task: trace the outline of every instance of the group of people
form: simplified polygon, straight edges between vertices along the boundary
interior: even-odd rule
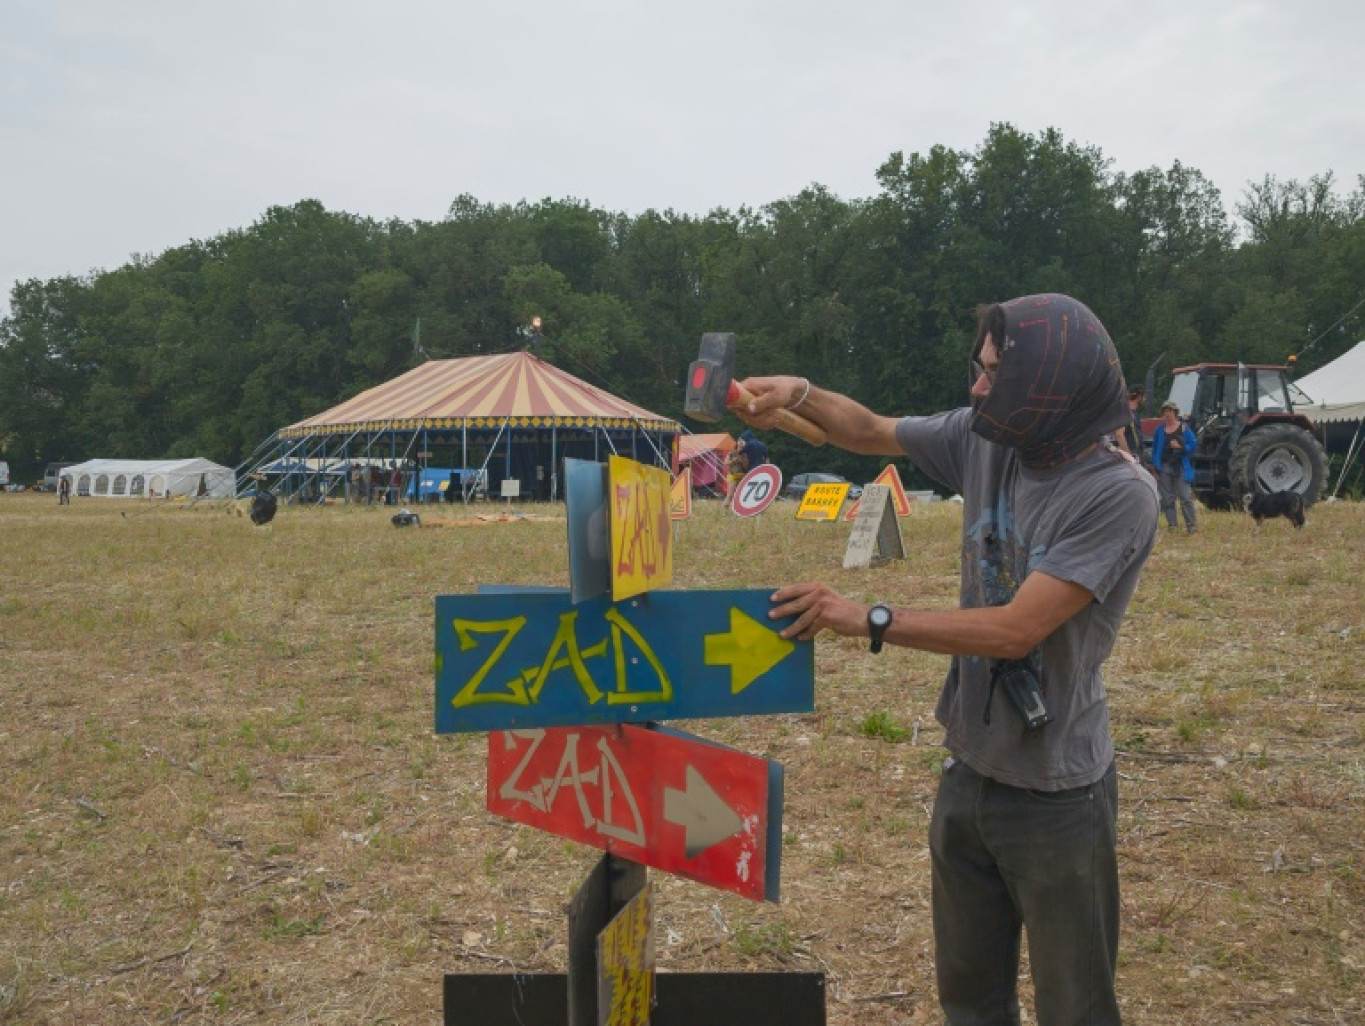
[[[772,593],[771,618],[791,617],[780,635],[809,642],[823,631],[869,639],[871,652],[902,645],[951,657],[936,709],[947,749],[929,827],[934,944],[939,1001],[950,1026],[1020,1023],[1017,981],[1023,932],[1027,933],[1037,1023],[1103,1026],[1121,1021],[1115,987],[1120,913],[1117,855],[1117,778],[1102,671],[1157,534],[1159,505],[1155,477],[1107,440],[1132,426],[1133,410],[1114,346],[1100,321],[1084,304],[1064,295],[1025,296],[979,309],[967,404],[932,416],[887,417],[798,376],[753,377],[742,383],[755,397],[739,414],[755,428],[776,428],[780,409],[794,407],[826,431],[829,442],[860,454],[910,457],[925,474],[964,498],[959,608],[925,609],[912,596],[867,605],[815,580],[789,584]],[[1172,424],[1159,437],[1179,435],[1170,450],[1160,443],[1159,468],[1184,460],[1192,441]]]
[[[368,504],[378,500],[387,505],[397,505],[401,497],[403,478],[403,472],[398,462],[394,461],[389,468],[378,465],[367,467],[360,464],[352,465],[346,477],[346,498],[348,502],[363,502]]]
[[[1161,419],[1155,429],[1150,456],[1144,447],[1141,412],[1146,396],[1145,387],[1138,385],[1128,390],[1129,416],[1127,424],[1112,437],[1116,445],[1151,470],[1158,482],[1161,510],[1170,531],[1178,530],[1177,505],[1187,534],[1197,531],[1196,509],[1193,496],[1194,467],[1192,457],[1196,447],[1196,435],[1181,416],[1178,404],[1173,400],[1167,400],[1161,407]]]

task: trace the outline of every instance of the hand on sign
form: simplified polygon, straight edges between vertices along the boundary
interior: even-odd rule
[[[795,615],[796,621],[780,633],[784,639],[812,640],[821,629],[828,628],[843,636],[867,636],[867,606],[847,599],[827,585],[818,583],[804,583],[784,587],[773,593],[771,600],[774,604],[768,615],[772,619]]]

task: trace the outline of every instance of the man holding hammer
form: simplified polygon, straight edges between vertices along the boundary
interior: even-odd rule
[[[941,653],[953,657],[936,709],[948,749],[930,827],[936,967],[940,1002],[951,1026],[1019,1023],[1017,980],[1022,930],[1027,930],[1039,1024],[1119,1023],[1115,984],[1119,918],[1116,848],[1117,794],[1114,755],[1101,672],[1156,535],[1158,500],[1151,476],[1102,440],[1129,420],[1126,391],[1115,348],[1103,326],[1087,307],[1066,295],[1037,295],[981,308],[972,362],[971,406],[925,417],[888,418],[798,377],[757,377],[740,383],[752,398],[736,413],[760,429],[775,426],[794,409],[824,430],[830,442],[857,453],[910,457],[925,473],[964,498],[960,608],[949,611],[861,604],[820,583],[793,584],[774,592],[771,617],[796,616],[782,636],[810,640],[825,628],[843,635]]]

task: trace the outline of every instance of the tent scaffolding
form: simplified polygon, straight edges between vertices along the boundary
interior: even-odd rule
[[[239,494],[249,493],[262,478],[287,502],[319,502],[349,493],[350,472],[378,473],[380,488],[390,488],[395,470],[400,478],[398,498],[422,497],[415,482],[430,467],[453,468],[445,499],[464,501],[513,493],[523,498],[554,501],[562,497],[562,463],[568,458],[600,461],[613,454],[672,468],[674,439],[682,430],[681,426],[590,385],[525,352],[429,362],[327,411],[273,433],[239,469]]]

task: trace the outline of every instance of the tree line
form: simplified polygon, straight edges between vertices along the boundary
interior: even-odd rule
[[[46,461],[109,457],[204,456],[236,466],[276,429],[314,414],[429,359],[497,353],[531,345],[543,359],[655,412],[680,420],[684,378],[703,331],[736,331],[739,373],[799,373],[887,413],[924,413],[964,402],[967,358],[977,304],[1037,292],[1068,292],[1090,305],[1109,328],[1133,382],[1155,363],[1165,369],[1209,358],[1277,363],[1298,352],[1304,372],[1346,351],[1365,331],[1365,174],[1347,194],[1328,172],[1304,182],[1267,177],[1249,185],[1230,216],[1216,187],[1191,166],[1118,172],[1099,149],[1070,142],[1054,129],[1031,135],[998,123],[976,149],[893,154],[878,168],[876,195],[847,201],[818,185],[758,209],[716,210],[701,216],[654,210],[632,217],[566,198],[495,206],[463,194],[440,222],[380,221],[326,209],[315,199],[269,209],[255,224],[96,274],[20,282],[0,327],[0,449],[19,481],[37,477]],[[859,458],[772,437],[774,459],[788,468],[867,473]]]

